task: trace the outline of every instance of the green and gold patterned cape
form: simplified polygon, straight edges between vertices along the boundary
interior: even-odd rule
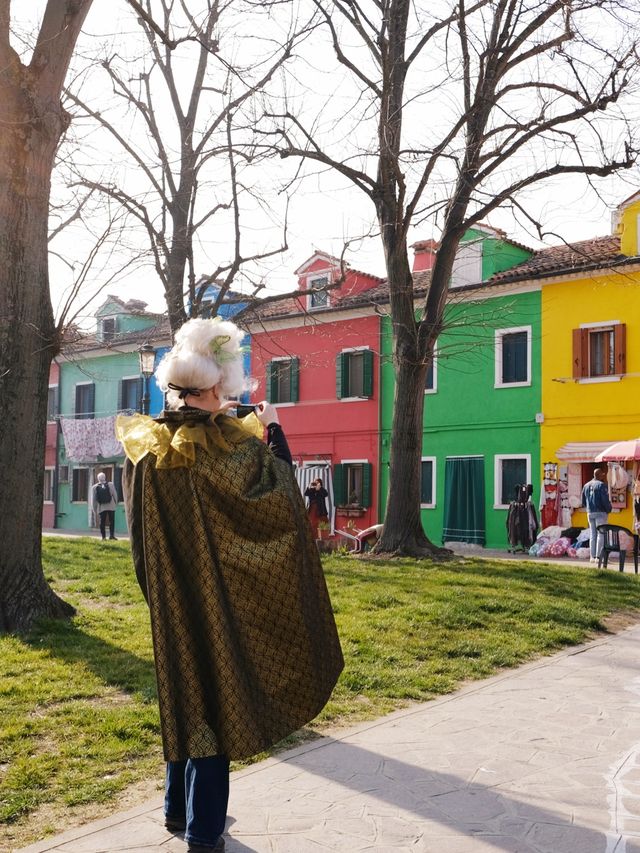
[[[344,664],[324,576],[303,503],[290,466],[278,458],[255,434],[261,427],[223,415],[210,419],[207,414],[190,411],[166,413],[158,422],[143,416],[119,417],[116,430],[128,456],[122,477],[135,569],[150,609],[164,752],[167,761],[221,754],[238,761],[264,750],[313,719],[326,704]]]

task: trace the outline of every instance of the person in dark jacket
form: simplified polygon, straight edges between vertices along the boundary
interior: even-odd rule
[[[241,393],[245,383],[242,368],[242,331],[228,321],[196,319],[186,323],[176,334],[176,343],[155,371],[159,386],[166,392],[167,410],[157,420],[143,415],[119,416],[115,430],[126,452],[123,483],[135,572],[150,610],[164,755],[167,762],[165,790],[165,826],[172,832],[183,832],[190,853],[209,853],[224,850],[224,832],[229,789],[229,760],[243,760],[266,749],[312,720],[326,704],[344,663],[320,560],[291,465],[291,455],[274,406],[263,401],[243,420],[225,414],[234,405],[226,399]],[[266,426],[268,444],[262,440]]]
[[[325,488],[321,479],[317,477],[305,491],[305,496],[308,500],[308,515],[315,538],[318,538],[318,523],[323,522],[328,523],[328,513],[326,503],[328,492]]]
[[[608,515],[612,508],[607,487],[607,477],[606,470],[597,467],[593,473],[593,478],[582,488],[582,505],[586,509],[590,530],[590,548],[591,562],[597,562],[603,547],[603,536],[597,533],[597,527],[607,523]]]

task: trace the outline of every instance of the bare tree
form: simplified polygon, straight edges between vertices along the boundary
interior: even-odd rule
[[[41,563],[41,531],[47,391],[50,362],[57,345],[49,288],[47,245],[51,174],[58,143],[70,120],[59,99],[78,34],[91,5],[91,0],[48,0],[29,63],[23,61],[10,42],[11,0],[0,0],[0,71],[2,132],[0,139],[0,392],[3,414],[0,460],[4,482],[0,500],[0,631],[24,630],[36,617],[68,615],[73,610],[56,596],[45,581]]]
[[[528,187],[566,175],[605,176],[634,165],[637,150],[620,99],[634,87],[637,59],[634,37],[638,21],[638,5],[610,0],[470,0],[412,3],[408,0],[311,0],[321,19],[344,77],[342,109],[327,134],[297,106],[266,115],[265,136],[283,156],[297,158],[339,172],[372,201],[380,231],[389,285],[396,377],[395,404],[391,441],[390,488],[383,533],[377,551],[401,555],[444,554],[429,541],[420,522],[420,469],[425,379],[443,319],[454,259],[462,234],[499,207],[509,205],[541,233],[541,228],[523,204]],[[440,227],[439,245],[426,297],[416,306],[408,248],[408,230],[420,222]],[[347,92],[353,92],[353,101],[345,106]]]
[[[172,332],[190,316],[197,316],[209,284],[216,284],[215,311],[241,269],[285,250],[287,244],[274,248],[249,249],[241,224],[244,203],[260,204],[252,189],[258,182],[259,159],[251,143],[252,100],[265,89],[291,53],[295,34],[274,42],[252,36],[244,60],[236,27],[238,15],[248,14],[244,4],[211,1],[192,3],[163,0],[131,2],[144,36],[137,55],[124,56],[120,50],[104,58],[100,64],[112,87],[115,109],[92,101],[93,69],[66,91],[80,124],[86,117],[106,130],[125,159],[125,168],[115,170],[111,176],[95,178],[95,165],[77,179],[85,186],[98,191],[125,209],[142,230],[154,268],[164,290]],[[254,32],[260,31],[260,12],[250,8]],[[215,251],[207,246],[217,242]]]

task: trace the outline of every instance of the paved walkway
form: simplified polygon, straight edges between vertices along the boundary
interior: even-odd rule
[[[355,853],[579,853],[640,853],[640,625],[467,687],[457,693],[314,742],[233,774],[226,853],[312,853],[327,850]],[[22,853],[125,853],[185,851],[184,841],[164,831],[160,799],[136,809],[25,849]]]

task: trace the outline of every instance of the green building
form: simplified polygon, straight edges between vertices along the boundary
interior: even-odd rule
[[[422,471],[422,516],[425,529],[433,542],[460,541],[500,548],[507,548],[506,515],[516,484],[534,484],[533,503],[538,503],[540,459],[539,420],[541,408],[540,357],[541,307],[539,286],[516,287],[491,278],[530,257],[531,251],[505,238],[503,234],[481,226],[468,232],[457,254],[445,316],[445,328],[438,341],[435,360],[425,387]],[[380,518],[384,517],[388,487],[390,441],[395,383],[390,319],[382,318],[381,449]],[[424,292],[435,246],[429,241],[416,244],[414,275],[418,292]]]

